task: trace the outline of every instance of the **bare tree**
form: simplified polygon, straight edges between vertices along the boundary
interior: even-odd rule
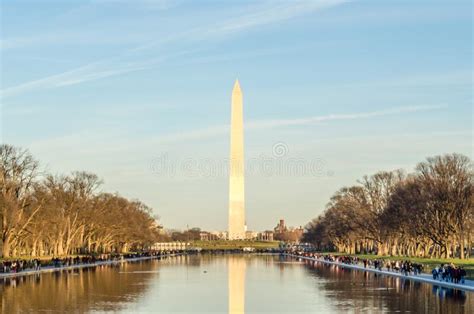
[[[460,248],[460,257],[464,259],[465,237],[469,222],[472,218],[474,209],[472,201],[473,185],[473,175],[472,164],[468,157],[457,154],[451,154],[447,155],[432,157],[417,165],[418,181],[421,187],[421,193],[425,195],[427,216],[431,218],[430,223],[424,226],[427,232],[433,230],[438,230],[443,232],[438,235],[446,240],[442,248],[444,255],[450,257],[452,246],[446,241],[455,236]]]
[[[401,171],[389,172],[379,172],[371,176],[364,176],[359,185],[340,189],[331,199],[324,214],[307,225],[305,239],[310,242],[317,243],[330,242],[340,251],[350,253],[376,250],[379,254],[427,256],[439,256],[450,257],[454,255],[465,258],[465,252],[471,251],[474,226],[474,208],[473,167],[468,157],[456,154],[450,154],[430,158],[416,166],[416,173],[406,176]]]
[[[32,157],[28,151],[9,145],[4,144],[0,146],[0,187],[1,191],[0,198],[2,229],[2,234],[1,238],[2,246],[2,257],[9,257],[13,246],[24,236],[26,229],[30,224],[41,207],[41,202],[31,207],[31,196],[35,181],[38,174],[38,162]]]
[[[33,256],[48,255],[68,255],[76,253],[97,253],[126,252],[130,250],[141,250],[150,247],[159,237],[159,225],[153,217],[152,209],[137,200],[130,201],[116,194],[101,194],[97,192],[102,182],[95,174],[84,172],[74,172],[68,176],[56,176],[48,175],[40,180],[38,173],[38,163],[27,151],[3,144],[0,148],[0,198],[2,229],[2,256],[7,257],[25,254]]]

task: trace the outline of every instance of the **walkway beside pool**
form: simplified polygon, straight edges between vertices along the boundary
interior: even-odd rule
[[[106,265],[114,265],[128,262],[145,261],[143,260],[159,259],[176,256],[182,255],[184,253],[174,253],[172,254],[168,254],[152,256],[146,256],[131,258],[127,258],[115,260],[99,261],[94,263],[78,264],[67,266],[59,266],[61,267],[49,266],[43,267],[38,270],[32,270],[34,269],[19,271],[21,272],[4,273],[0,273],[0,280],[10,278],[14,278],[24,276],[34,275],[43,273],[58,272],[86,268],[101,266]]]
[[[362,266],[358,265],[348,264],[336,262],[328,261],[321,259],[310,257],[301,256],[293,254],[284,253],[284,255],[306,260],[327,264],[333,265],[345,268],[353,269],[361,271],[365,271],[388,276],[397,277],[414,281],[422,282],[442,287],[449,288],[474,292],[474,280],[465,280],[465,284],[457,284],[449,282],[437,280],[434,280],[431,275],[427,274],[413,275],[405,275],[399,272],[395,272],[384,270],[380,270],[368,267],[366,268]]]

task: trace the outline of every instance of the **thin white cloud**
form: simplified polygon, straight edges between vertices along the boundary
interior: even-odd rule
[[[101,147],[101,150],[112,152],[116,152],[129,150],[134,151],[138,151],[144,147],[152,147],[159,144],[170,144],[183,142],[200,140],[224,136],[229,133],[229,125],[224,124],[204,128],[159,135],[150,137],[124,141],[125,134],[119,130],[111,130],[107,129],[99,130],[87,130],[78,133],[37,141],[31,145],[36,149],[46,149],[52,151],[62,151],[62,147],[69,147],[74,144],[81,148],[82,152],[94,153],[96,147]],[[417,106],[399,107],[386,110],[357,113],[339,114],[333,114],[294,119],[262,120],[250,121],[244,125],[246,131],[261,130],[279,128],[290,126],[302,126],[315,124],[328,121],[368,119],[378,117],[412,113],[433,111],[445,108],[445,106],[435,105],[431,106]]]
[[[69,71],[35,80],[2,90],[0,94],[3,99],[21,94],[36,89],[48,89],[71,85],[82,83],[92,80],[129,72],[133,71],[135,69],[130,68],[113,71],[109,70],[92,72],[89,70],[95,67],[88,65],[86,66]],[[141,69],[140,67],[135,70]]]
[[[136,53],[153,47],[159,44],[175,41],[194,41],[205,40],[221,36],[244,31],[260,26],[276,23],[301,15],[339,5],[348,1],[346,0],[322,0],[318,1],[298,1],[273,3],[260,9],[223,22],[219,24],[196,28],[181,34],[172,34],[167,38],[163,38],[156,42],[151,42],[128,50],[116,57],[95,62],[64,72],[3,89],[0,92],[1,99],[40,89],[50,89],[79,84],[90,81],[147,69],[156,64],[156,60],[147,60],[137,61]],[[14,40],[10,43],[2,41],[1,46],[15,46],[19,43]],[[182,51],[174,54],[174,57],[187,53],[189,51]]]
[[[120,32],[112,34],[110,32],[105,33],[103,29],[93,28],[86,31],[82,26],[78,29],[58,29],[55,26],[54,30],[18,37],[7,37],[0,40],[0,51],[22,48],[38,45],[44,46],[58,44],[79,44],[83,45],[92,44],[109,44],[128,43],[137,44],[144,39],[142,34],[133,33],[133,38],[125,36]],[[175,0],[93,0],[82,5],[75,6],[71,9],[57,16],[50,16],[50,19],[54,19],[56,25],[62,25],[67,24],[72,20],[77,20],[83,15],[92,15],[96,11],[98,6],[107,6],[107,10],[116,7],[127,7],[127,9],[133,9],[147,11],[164,11],[180,5],[180,1]]]
[[[261,120],[250,121],[245,124],[245,130],[257,130],[293,126],[300,126],[316,124],[321,122],[343,120],[350,120],[367,119],[379,117],[418,112],[423,112],[441,109],[447,107],[440,105],[427,105],[425,106],[409,106],[393,108],[385,110],[358,113],[338,114],[334,114],[318,116],[314,116],[306,118],[287,119]],[[165,143],[192,140],[200,139],[219,136],[229,133],[229,125],[218,125],[212,127],[163,135],[155,137],[151,140],[154,143]]]
[[[147,69],[160,63],[165,59],[154,59],[143,62],[129,63],[116,66],[105,64],[99,62],[86,65],[72,70],[35,80],[15,86],[4,89],[0,91],[0,95],[2,99],[22,94],[33,90],[44,89],[49,89],[78,84],[94,80],[142,70]]]
[[[446,106],[441,106],[410,106],[394,108],[384,110],[360,113],[340,114],[333,114],[321,116],[315,116],[306,118],[288,119],[269,120],[265,120],[250,122],[246,125],[247,128],[254,129],[270,128],[284,126],[288,126],[307,125],[321,122],[337,120],[347,120],[364,119],[383,116],[394,115],[404,113],[435,110],[443,108]]]
[[[228,34],[229,33],[236,32],[255,27],[284,21],[301,15],[306,14],[336,6],[348,2],[347,0],[323,0],[321,1],[290,1],[280,2],[280,4],[258,11],[230,20],[217,28],[210,30],[210,33]]]
[[[312,13],[340,5],[349,2],[350,0],[297,0],[293,1],[270,1],[263,5],[254,6],[250,6],[248,11],[242,15],[202,27],[196,27],[178,34],[171,34],[170,36],[138,46],[130,50],[130,52],[136,52],[152,48],[162,44],[177,40],[198,41],[207,40],[213,38],[221,38],[224,36],[249,30],[262,26],[278,23],[303,15]]]

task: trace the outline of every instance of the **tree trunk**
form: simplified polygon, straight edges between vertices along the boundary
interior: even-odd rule
[[[10,248],[11,246],[10,239],[11,238],[7,237],[3,239],[2,252],[2,257],[5,258],[9,258],[10,256]]]

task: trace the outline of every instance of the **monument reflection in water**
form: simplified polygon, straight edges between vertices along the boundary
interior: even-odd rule
[[[229,314],[239,314],[245,312],[245,284],[246,262],[245,258],[237,256],[229,257],[228,264],[228,294],[229,310]]]

